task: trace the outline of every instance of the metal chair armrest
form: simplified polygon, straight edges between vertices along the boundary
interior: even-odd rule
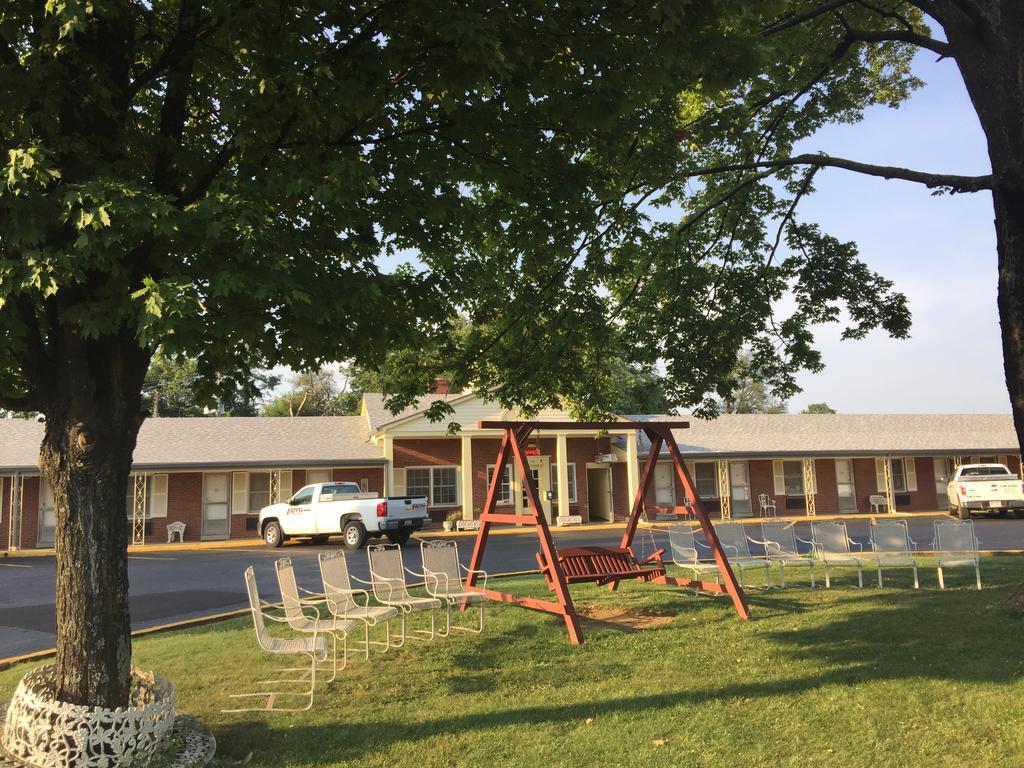
[[[864,551],[863,545],[858,542],[847,537],[847,540],[849,544],[855,546],[862,552]]]
[[[460,563],[460,568],[468,574],[475,574],[479,577],[482,576],[483,580],[483,584],[482,588],[486,590],[487,586],[488,573],[486,571],[479,569],[471,569],[464,566]]]

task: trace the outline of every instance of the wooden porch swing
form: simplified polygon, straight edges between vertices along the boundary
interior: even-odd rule
[[[740,617],[749,620],[749,611],[744,593],[734,576],[717,535],[705,511],[681,456],[671,430],[688,428],[690,423],[683,421],[642,422],[625,421],[600,422],[479,421],[478,428],[484,430],[503,430],[503,436],[482,513],[465,589],[483,594],[490,599],[563,616],[571,644],[582,644],[583,638],[577,612],[568,589],[570,583],[589,582],[615,589],[620,581],[631,579],[729,594]],[[583,547],[558,550],[553,541],[527,460],[524,444],[531,433],[539,429],[565,431],[599,431],[633,429],[643,432],[650,441],[650,451],[641,471],[640,481],[619,547]],[[667,575],[661,548],[641,561],[636,558],[631,546],[644,505],[644,499],[653,479],[655,468],[663,445],[667,447],[690,511],[700,524],[724,583],[675,578]],[[549,589],[555,593],[556,600],[542,600],[476,586],[476,572],[481,566],[490,530],[493,524],[518,524],[535,528],[540,546],[536,559]],[[529,514],[508,514],[495,512],[504,468],[511,456],[524,488]]]

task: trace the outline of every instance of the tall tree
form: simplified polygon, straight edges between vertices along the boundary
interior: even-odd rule
[[[339,384],[337,372],[329,367],[323,367],[315,371],[303,372],[294,375],[289,382],[289,389],[263,407],[262,415],[271,417],[280,416],[325,416],[342,415],[350,411],[351,404]]]
[[[232,388],[222,387],[215,398],[209,395],[204,400],[196,393],[203,388],[203,378],[199,371],[198,361],[195,357],[169,355],[160,348],[154,354],[144,380],[142,395],[143,407],[148,415],[170,417],[199,416],[210,413],[233,416],[252,416],[257,414],[265,392],[277,386],[278,378],[267,372],[254,370],[249,380],[238,383]]]
[[[782,414],[787,412],[787,403],[773,391],[772,385],[758,377],[753,355],[748,351],[742,351],[730,376],[737,383],[723,400],[721,408],[722,412],[732,414]]]
[[[646,214],[644,200],[691,202],[684,172],[741,144],[757,158],[735,109],[697,128],[690,124],[729,94],[746,93],[740,112],[764,100],[772,114],[774,88],[793,95],[796,73],[830,46],[829,29],[765,42],[757,13],[787,10],[789,3],[728,0],[691,4],[574,2],[468,3],[445,0],[359,4],[181,0],[30,3],[12,0],[0,12],[0,130],[6,162],[0,207],[0,407],[46,414],[40,466],[53,491],[57,517],[57,695],[70,703],[118,707],[128,700],[131,650],[123,505],[133,450],[144,412],[140,393],[155,349],[196,358],[200,400],[227,394],[268,361],[313,371],[329,360],[353,360],[387,376],[392,406],[411,401],[447,369],[508,405],[533,409],[565,397],[578,414],[608,409],[614,403],[609,360],[625,353],[632,364],[668,361],[672,402],[704,402],[705,393],[729,394],[731,366],[742,343],[751,336],[759,362],[785,383],[787,372],[816,363],[807,326],[850,312],[853,337],[875,327],[905,335],[908,321],[904,300],[856,259],[855,250],[807,226],[795,227],[786,201],[760,183],[708,182],[684,228],[665,228]],[[853,120],[869,103],[897,103],[911,86],[904,39],[838,58],[810,115],[801,106],[766,126],[779,147],[827,120]],[[794,254],[778,262],[762,244],[765,215],[783,219]],[[377,259],[407,249],[417,253],[424,268],[382,273]],[[748,206],[745,215],[700,212],[720,193]],[[794,315],[776,322],[771,303],[790,288],[798,299]],[[796,200],[810,187],[809,177],[795,177],[789,191]],[[462,315],[472,326],[465,334],[451,335],[450,319]],[[874,14],[860,3],[850,18]],[[902,21],[881,17],[897,33]]]
[[[818,403],[813,403],[808,405],[801,413],[806,414],[834,414],[837,412],[826,403],[822,401]]]

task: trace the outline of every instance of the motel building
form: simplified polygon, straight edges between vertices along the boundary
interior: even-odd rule
[[[443,388],[397,416],[385,410],[381,394],[365,394],[359,417],[215,417],[147,419],[140,432],[124,508],[133,543],[165,543],[168,523],[185,523],[185,542],[257,537],[258,512],[262,506],[287,499],[307,483],[350,480],[369,493],[428,497],[430,517],[437,523],[453,514],[468,521],[480,515],[502,434],[475,428],[479,421],[518,418],[475,395],[445,392]],[[704,506],[713,518],[872,513],[871,496],[887,498],[896,512],[945,510],[947,478],[959,463],[1003,462],[1019,475],[1021,463],[1011,416],[1007,415],[724,415],[712,421],[690,419],[690,428],[673,432]],[[554,525],[559,517],[578,516],[583,524],[624,520],[639,482],[640,465],[650,451],[644,436],[627,425],[605,433],[537,429],[526,443],[526,453],[546,517]],[[52,496],[38,472],[38,451],[44,426],[31,420],[0,420],[0,550],[52,547],[55,519]],[[661,455],[645,504],[648,517],[656,519],[687,512],[667,454]],[[521,484],[509,465],[503,468],[498,511],[511,513],[527,507]],[[423,411],[437,398],[445,398],[455,413],[442,423],[429,422]],[[564,411],[544,411],[531,421],[571,421]],[[680,418],[676,416],[623,416],[634,421]],[[448,420],[462,425],[458,434],[447,434]]]

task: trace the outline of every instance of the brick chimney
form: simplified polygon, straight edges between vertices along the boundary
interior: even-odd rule
[[[436,378],[432,393],[443,395],[449,394],[450,389],[450,381],[443,378]]]

